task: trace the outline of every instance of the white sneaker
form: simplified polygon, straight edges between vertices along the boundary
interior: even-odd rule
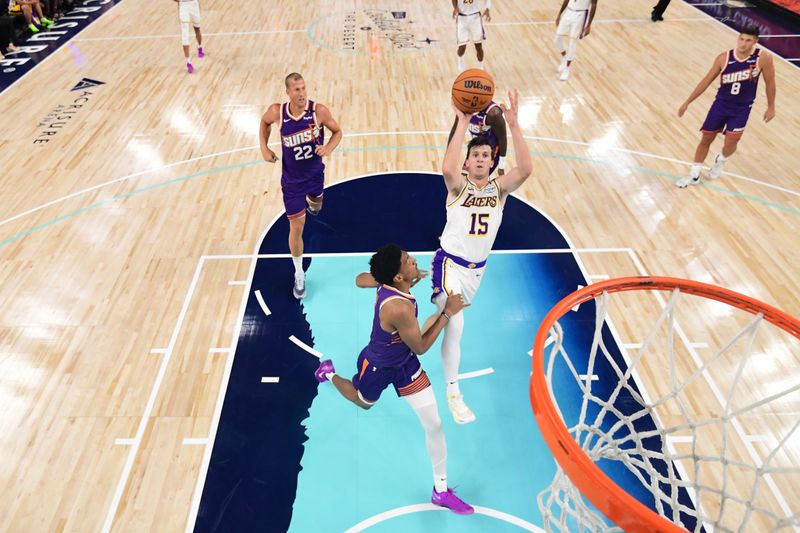
[[[716,179],[720,177],[722,169],[726,160],[720,161],[720,154],[716,155],[714,163],[711,168],[709,172],[709,179]]]
[[[690,185],[696,185],[700,183],[700,179],[699,175],[695,177],[690,176],[680,179],[675,183],[678,188],[685,188]]]
[[[558,70],[559,73],[563,71],[566,67],[567,69],[567,61],[566,56],[562,56],[562,59],[559,65]]]
[[[474,414],[465,403],[463,399],[463,395],[460,394],[456,395],[452,395],[448,396],[448,406],[453,416],[455,422],[459,424],[466,424],[475,421],[476,418]]]
[[[293,288],[293,294],[296,299],[301,299],[305,298],[306,294],[305,282],[304,277],[300,278],[296,277]]]
[[[570,71],[569,72],[569,67],[565,67],[561,72],[560,78],[560,81],[567,81]]]

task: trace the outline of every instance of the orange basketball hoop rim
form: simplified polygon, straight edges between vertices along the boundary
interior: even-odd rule
[[[721,287],[704,283],[676,278],[654,277],[624,277],[597,282],[571,293],[555,305],[545,317],[539,328],[533,345],[532,368],[529,391],[531,404],[539,429],[558,463],[573,483],[590,502],[608,518],[627,532],[682,532],[686,530],[660,516],[619,487],[583,452],[562,421],[550,395],[545,374],[545,343],[555,322],[576,306],[606,293],[640,290],[672,291],[677,288],[683,293],[699,296],[725,303],[753,314],[763,313],[764,319],[800,339],[800,320],[763,302]]]

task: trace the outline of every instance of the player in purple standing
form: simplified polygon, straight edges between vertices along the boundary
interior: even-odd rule
[[[505,171],[505,159],[507,148],[507,140],[506,125],[501,107],[492,100],[483,110],[471,116],[468,129],[473,138],[480,136],[485,137],[489,142],[492,149],[491,153],[493,161],[489,174],[498,168],[498,175],[502,176]],[[449,135],[448,144],[455,133],[459,120],[456,116]],[[466,174],[466,160],[462,172],[462,174]]]
[[[435,396],[429,379],[421,366],[418,356],[424,354],[435,341],[446,323],[466,306],[460,294],[449,295],[441,313],[429,319],[427,331],[421,332],[417,319],[418,309],[416,300],[409,290],[426,275],[418,269],[416,259],[395,245],[391,244],[380,248],[370,259],[370,272],[358,274],[355,285],[365,288],[377,288],[372,331],[369,343],[361,352],[357,360],[356,372],[351,381],[337,375],[331,360],[323,360],[314,375],[319,382],[330,381],[345,398],[363,409],[370,409],[378,400],[382,392],[392,384],[398,396],[404,398],[414,410],[426,432],[426,445],[433,466],[434,486],[431,500],[433,504],[448,508],[456,514],[473,514],[473,508],[458,497],[447,485],[446,465],[447,453],[445,438]]]
[[[720,54],[715,60],[710,70],[678,110],[678,117],[682,117],[691,102],[701,95],[718,75],[721,82],[716,97],[701,128],[702,137],[696,149],[694,161],[688,176],[677,181],[676,185],[681,188],[700,183],[700,172],[711,145],[718,133],[723,132],[725,138],[721,153],[717,155],[709,172],[709,178],[714,179],[720,176],[724,163],[735,151],[743,133],[757,93],[758,79],[763,76],[766,85],[767,107],[763,117],[765,122],[769,122],[775,115],[775,70],[772,56],[762,49],[756,47],[760,30],[755,26],[749,26],[742,29],[738,37],[736,48]]]
[[[272,104],[262,118],[260,126],[260,145],[263,158],[268,162],[276,162],[279,157],[267,146],[272,124],[278,122],[281,139],[283,161],[281,185],[286,215],[289,220],[289,233],[288,242],[295,270],[293,292],[294,298],[301,299],[306,295],[305,276],[302,264],[302,257],[304,245],[302,237],[306,212],[316,216],[322,208],[325,164],[322,159],[335,149],[342,137],[342,131],[327,107],[308,99],[303,77],[297,73],[291,73],[284,79],[289,102]],[[324,127],[332,133],[329,143],[324,144]]]

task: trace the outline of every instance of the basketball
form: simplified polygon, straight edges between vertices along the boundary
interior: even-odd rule
[[[465,113],[472,114],[482,110],[493,98],[495,86],[492,77],[487,73],[480,69],[468,69],[459,75],[454,82],[452,88],[452,98],[455,105],[458,109]]]

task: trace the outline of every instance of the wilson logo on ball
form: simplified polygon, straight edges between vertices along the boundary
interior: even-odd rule
[[[464,89],[477,89],[489,92],[493,92],[493,86],[489,85],[482,84],[479,80],[464,80]]]

